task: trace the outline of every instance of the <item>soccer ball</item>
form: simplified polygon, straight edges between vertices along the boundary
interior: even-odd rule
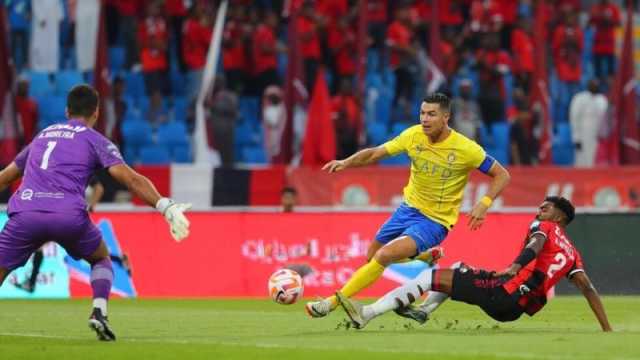
[[[295,271],[288,269],[280,269],[273,273],[269,278],[268,287],[269,293],[274,301],[280,304],[292,304],[302,297],[303,291],[303,284],[301,276]]]

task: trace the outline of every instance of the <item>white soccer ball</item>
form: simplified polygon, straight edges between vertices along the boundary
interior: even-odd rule
[[[273,273],[269,278],[268,287],[269,293],[274,301],[280,304],[292,304],[302,297],[303,291],[303,286],[302,277],[295,271],[288,269],[280,269]]]

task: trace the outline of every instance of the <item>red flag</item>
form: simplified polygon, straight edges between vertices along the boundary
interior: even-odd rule
[[[324,69],[319,69],[309,109],[303,145],[302,164],[307,166],[320,165],[336,158],[336,142],[335,129],[331,115],[332,111],[331,101],[327,84],[325,78]]]
[[[537,2],[534,29],[534,50],[537,55],[535,61],[535,65],[531,85],[531,102],[533,110],[538,114],[542,123],[542,134],[540,139],[539,156],[539,162],[542,164],[551,164],[552,160],[551,151],[552,129],[552,122],[550,110],[550,99],[548,89],[548,79],[546,59],[547,46],[546,41],[546,23],[545,12],[546,0],[541,0]]]
[[[615,123],[618,125],[620,138],[620,164],[636,164],[640,163],[640,131],[638,127],[635,102],[636,98],[635,89],[634,65],[633,56],[634,52],[633,25],[633,10],[632,1],[627,0],[627,19],[624,36],[622,54],[619,58],[621,63],[616,76],[613,96]]]
[[[100,95],[100,115],[95,127],[95,129],[101,133],[105,134],[105,130],[107,121],[107,116],[108,112],[107,107],[111,95],[108,58],[108,48],[105,15],[105,0],[102,0],[100,5],[99,16],[99,21],[98,36],[96,50],[96,60],[94,71],[94,86]]]
[[[0,6],[0,165],[7,165],[14,159],[18,152],[17,119],[15,109],[15,101],[13,92],[14,82],[14,69],[8,39],[9,31],[6,11],[4,6]]]

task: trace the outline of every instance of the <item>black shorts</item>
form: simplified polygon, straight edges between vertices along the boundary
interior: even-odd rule
[[[479,306],[488,315],[499,322],[513,321],[519,318],[523,314],[523,309],[517,304],[517,299],[508,294],[502,285],[507,279],[503,278],[493,278],[490,272],[483,270],[471,268],[463,264],[461,267],[454,270],[451,297],[453,300],[460,301]]]

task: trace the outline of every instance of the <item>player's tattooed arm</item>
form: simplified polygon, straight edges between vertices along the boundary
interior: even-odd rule
[[[536,258],[538,254],[542,249],[547,238],[543,235],[539,233],[534,233],[529,239],[528,243],[521,252],[511,265],[506,269],[502,271],[495,274],[495,276],[515,276],[518,272],[518,271],[524,267]]]
[[[326,170],[330,173],[341,171],[348,168],[359,167],[375,163],[389,155],[386,148],[382,145],[376,147],[363,149],[359,151],[347,158],[342,160],[333,160],[327,163],[323,166],[322,170]]]
[[[19,179],[22,175],[22,170],[17,166],[15,162],[12,162],[6,167],[0,171],[0,191],[4,191],[8,187],[15,181]]]
[[[571,276],[570,280],[582,293],[587,300],[593,312],[598,320],[603,331],[607,332],[612,331],[612,329],[609,323],[604,307],[598,294],[595,288],[587,275],[584,271],[578,271]]]

